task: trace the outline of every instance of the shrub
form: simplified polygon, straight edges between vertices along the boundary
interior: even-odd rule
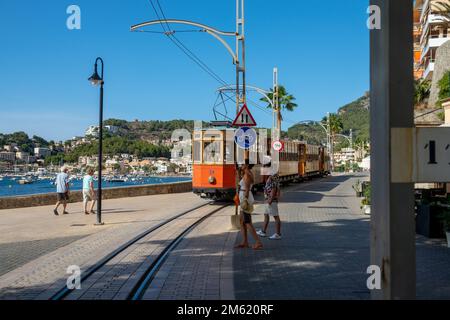
[[[439,99],[438,106],[441,107],[442,105],[442,100],[449,98],[450,98],[450,71],[449,71],[445,73],[442,79],[438,82],[439,92]]]

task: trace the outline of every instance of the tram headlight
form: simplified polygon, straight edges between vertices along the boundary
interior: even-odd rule
[[[210,184],[215,185],[216,183],[216,178],[214,176],[210,176],[208,180]]]

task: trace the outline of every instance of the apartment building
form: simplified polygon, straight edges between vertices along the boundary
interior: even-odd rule
[[[450,5],[450,0],[416,0],[414,11],[414,52],[415,62],[414,71],[417,79],[421,78],[431,80],[435,67],[437,49],[450,40],[450,14],[449,10],[445,8],[444,4]]]
[[[414,42],[414,76],[416,80],[421,79],[423,75],[424,70],[421,61],[422,50],[421,49],[420,42],[422,34],[422,30],[421,17],[423,4],[423,0],[416,0],[414,8],[414,24],[413,28]]]

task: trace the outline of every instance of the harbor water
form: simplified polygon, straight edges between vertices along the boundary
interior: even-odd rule
[[[4,177],[0,179],[0,197],[8,197],[52,193],[56,192],[56,187],[54,184],[54,179],[47,179],[35,180],[28,184],[20,184],[19,182],[22,178],[8,177]],[[136,186],[151,185],[169,183],[192,181],[192,177],[143,177],[139,178],[128,179],[118,182],[119,181],[102,180],[102,188],[104,189],[117,187]],[[82,179],[74,179],[70,181],[70,189],[74,191],[81,190],[82,188]]]

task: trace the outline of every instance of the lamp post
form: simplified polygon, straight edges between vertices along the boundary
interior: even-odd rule
[[[100,95],[99,118],[99,126],[98,137],[99,141],[98,160],[98,182],[97,205],[97,221],[95,225],[104,225],[101,218],[102,208],[102,177],[103,149],[103,105],[104,77],[104,63],[102,58],[98,57],[95,62],[94,72],[92,76],[88,80],[95,86],[100,85]],[[98,74],[98,62],[101,62],[101,75]]]

